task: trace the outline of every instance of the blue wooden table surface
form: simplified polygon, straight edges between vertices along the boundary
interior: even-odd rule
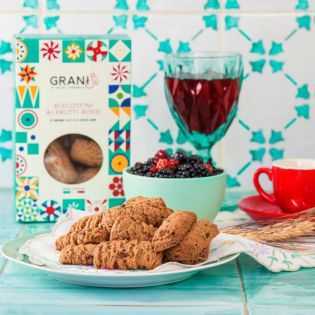
[[[307,269],[296,272],[275,274],[268,271],[248,257],[242,256],[237,260],[201,273],[191,279],[175,284],[157,287],[139,289],[114,289],[82,287],[61,283],[37,271],[16,265],[0,257],[0,314],[73,314],[77,315],[86,314],[109,314],[113,315],[128,314],[146,315],[151,314],[168,314],[221,315],[247,314],[308,315],[315,314],[315,269]],[[23,225],[15,223],[14,214],[12,208],[12,192],[2,190],[0,194],[1,215],[0,220],[0,244],[8,240],[34,232],[47,230],[50,226],[43,224],[33,224]]]

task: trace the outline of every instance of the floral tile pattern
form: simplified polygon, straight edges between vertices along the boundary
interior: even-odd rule
[[[144,159],[160,147],[170,150],[178,148],[193,150],[190,144],[186,143],[174,123],[169,113],[163,92],[163,67],[162,62],[164,55],[175,51],[182,52],[194,50],[217,50],[224,49],[240,51],[244,56],[246,75],[241,96],[239,115],[225,139],[217,147],[216,158],[229,172],[228,186],[233,187],[251,188],[251,176],[256,167],[280,158],[297,156],[314,157],[315,150],[311,137],[307,136],[314,133],[314,75],[313,58],[315,51],[314,37],[315,25],[315,0],[256,1],[248,0],[214,0],[180,1],[148,0],[75,1],[71,0],[7,0],[0,3],[0,26],[3,31],[0,36],[0,90],[6,102],[2,104],[0,120],[0,173],[6,175],[1,177],[0,186],[9,186],[13,185],[12,174],[12,154],[11,150],[13,105],[12,98],[12,35],[18,33],[128,33],[133,41],[134,62],[133,67],[133,144],[134,151],[133,160]],[[116,67],[113,71],[113,80],[123,80],[130,70]],[[66,56],[71,61],[72,56]]]

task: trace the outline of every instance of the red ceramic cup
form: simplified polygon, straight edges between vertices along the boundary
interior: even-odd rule
[[[270,203],[278,205],[283,211],[292,213],[307,209],[315,206],[315,160],[307,159],[286,159],[274,162],[271,168],[263,167],[257,169],[254,175],[253,180],[256,189],[260,196]],[[272,180],[273,188],[273,193],[269,193],[264,190],[261,185],[259,179],[262,174],[266,174],[271,182]]]

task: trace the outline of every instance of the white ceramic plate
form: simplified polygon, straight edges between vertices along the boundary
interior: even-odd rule
[[[105,273],[104,272],[96,273],[86,273],[82,271],[68,270],[62,270],[45,266],[39,266],[31,263],[26,256],[21,256],[19,253],[19,248],[28,240],[35,236],[29,236],[7,242],[2,248],[2,255],[9,260],[15,263],[39,270],[58,280],[69,283],[86,286],[105,287],[118,287],[122,288],[135,287],[142,287],[162,285],[181,281],[189,278],[201,271],[221,265],[231,261],[237,258],[239,254],[230,255],[213,262],[203,265],[176,271],[168,271],[151,273],[147,271],[123,271],[118,273],[109,271]]]

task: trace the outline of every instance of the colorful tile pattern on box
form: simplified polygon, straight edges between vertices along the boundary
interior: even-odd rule
[[[53,36],[41,37],[20,35],[16,41],[16,86],[15,90],[16,124],[15,140],[16,182],[16,217],[19,222],[54,222],[62,214],[72,208],[94,212],[100,211],[109,206],[118,205],[124,201],[121,175],[124,168],[130,164],[131,95],[131,42],[126,36],[95,36],[81,37]],[[45,163],[46,155],[50,148],[51,143],[59,143],[59,159],[54,162],[62,169],[65,159],[73,164],[71,147],[76,139],[71,140],[71,134],[90,138],[98,144],[103,158],[100,168],[91,179],[69,183],[54,178]],[[74,169],[79,177],[83,166]],[[60,136],[68,134],[67,140],[59,140]],[[67,144],[63,141],[71,141]],[[81,162],[75,161],[76,165]]]
[[[73,62],[80,63],[84,63],[85,61],[85,41],[83,40],[63,40],[62,43],[62,59],[63,63],[69,63]]]

